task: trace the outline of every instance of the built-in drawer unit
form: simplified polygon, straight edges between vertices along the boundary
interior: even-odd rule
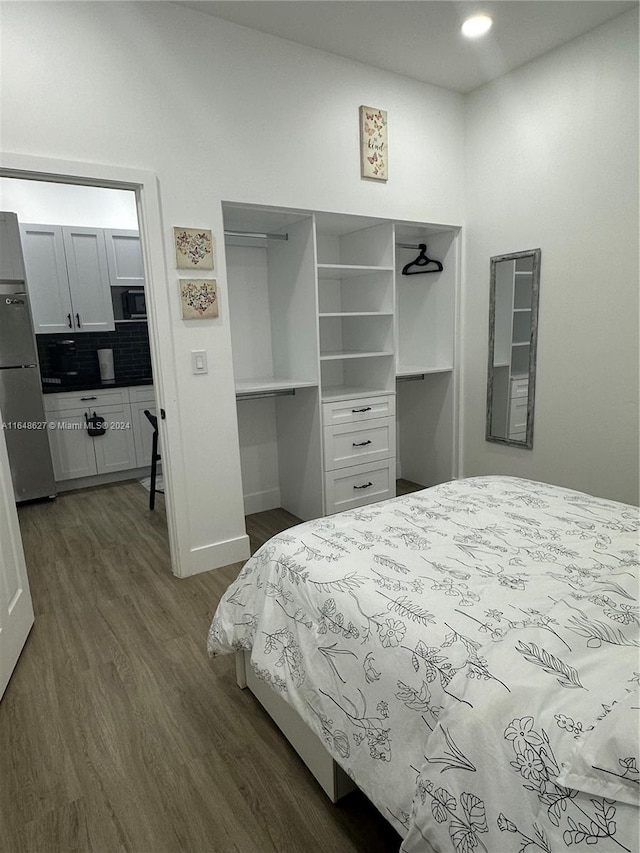
[[[389,417],[395,417],[395,395],[387,395],[373,396],[366,398],[359,398],[323,403],[323,425],[326,427],[337,424],[356,423],[366,420]]]
[[[361,465],[325,472],[326,514],[332,514],[389,498],[395,497],[395,456],[376,463],[371,462]]]
[[[395,418],[388,417],[375,419],[361,423],[345,423],[324,427],[324,448],[325,470],[333,470],[370,461],[385,459],[395,454]]]

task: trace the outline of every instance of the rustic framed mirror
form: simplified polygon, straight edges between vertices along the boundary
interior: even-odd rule
[[[486,440],[529,449],[533,447],[537,339],[541,249],[534,249],[492,257],[490,273],[489,346],[486,433]]]

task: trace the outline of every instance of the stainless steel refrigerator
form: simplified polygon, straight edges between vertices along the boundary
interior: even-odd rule
[[[0,261],[0,408],[16,502],[56,496],[56,491],[42,397],[41,382],[23,264],[14,264],[8,275],[5,261],[9,256],[23,260],[17,227],[4,229],[5,218],[12,214],[4,214],[0,228],[3,232],[0,242],[0,251],[3,257]],[[18,240],[17,246],[7,242],[7,237]]]

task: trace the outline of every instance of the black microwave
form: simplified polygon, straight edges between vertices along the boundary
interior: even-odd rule
[[[122,297],[123,313],[124,319],[137,320],[143,320],[147,319],[145,293],[143,289],[132,289],[123,292]]]

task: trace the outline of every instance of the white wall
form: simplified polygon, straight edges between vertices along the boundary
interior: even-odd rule
[[[0,178],[0,210],[15,212],[21,222],[116,229],[138,229],[138,223],[135,194],[131,191],[20,179]]]
[[[464,474],[502,473],[538,479],[633,503],[638,501],[638,34],[637,12],[631,12],[472,93],[467,99],[467,196],[466,233],[467,257],[463,307],[463,384]],[[486,369],[488,338],[489,260],[490,256],[537,247],[542,249],[537,383],[534,447],[530,452],[485,442]]]
[[[221,199],[457,224],[463,215],[464,161],[463,99],[458,95],[223,22],[167,3],[2,3],[1,81],[3,150],[23,154],[136,168],[154,172],[159,176],[168,281],[152,280],[151,288],[167,289],[173,304],[173,337],[163,345],[173,348],[179,392],[182,446],[170,445],[167,451],[184,459],[188,530],[182,530],[191,554],[191,571],[211,568],[244,556],[244,527],[224,261],[219,241],[217,256],[221,318],[217,321],[190,323],[179,320],[175,263],[171,239],[173,226],[208,227],[222,241]],[[386,185],[359,179],[358,107],[363,104],[381,107],[389,112],[390,180]],[[206,377],[190,373],[191,349],[207,349],[210,371]]]

